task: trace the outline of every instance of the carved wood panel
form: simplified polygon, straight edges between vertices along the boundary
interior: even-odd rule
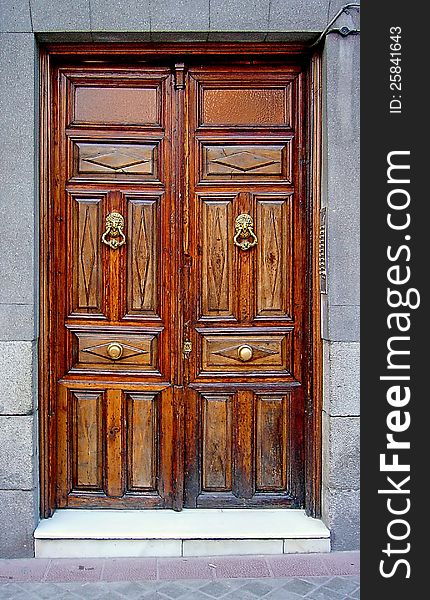
[[[103,396],[100,392],[81,391],[72,393],[70,400],[70,420],[71,434],[69,439],[72,468],[72,490],[92,490],[103,491],[103,410],[102,406]]]
[[[292,339],[291,332],[279,333],[258,333],[258,331],[244,331],[232,333],[224,330],[211,333],[198,329],[201,335],[202,353],[201,375],[217,372],[219,374],[232,375],[236,373],[246,373],[251,376],[267,374],[274,371],[289,374],[291,369]]]
[[[202,288],[202,316],[212,317],[219,316],[229,317],[234,316],[233,300],[234,292],[233,263],[232,265],[233,247],[231,233],[233,227],[232,200],[219,198],[214,199],[200,198],[201,205],[202,259],[201,284]]]
[[[76,163],[74,175],[83,177],[97,175],[124,179],[124,175],[141,176],[137,178],[145,181],[156,180],[158,171],[158,145],[153,143],[140,144],[113,143],[97,142],[99,143],[75,142]]]
[[[77,359],[71,370],[78,370],[94,372],[126,372],[130,371],[159,373],[158,368],[159,361],[158,352],[158,337],[160,330],[149,333],[138,333],[136,329],[123,329],[119,331],[115,329],[101,333],[81,331],[74,331],[77,347]]]
[[[260,491],[275,490],[285,490],[287,486],[288,448],[288,411],[289,405],[287,396],[270,396],[256,395],[255,433],[256,453],[256,489]]]
[[[127,273],[127,314],[138,317],[159,316],[159,276],[157,269],[159,258],[159,213],[158,198],[128,198],[128,236]]]
[[[127,413],[126,417],[127,423],[127,491],[155,490],[157,486],[158,466],[158,457],[159,453],[158,446],[159,435],[158,434],[157,395],[145,394],[127,394]]]
[[[72,284],[72,313],[97,314],[103,314],[103,297],[100,241],[101,233],[101,214],[102,198],[87,198],[75,197],[72,201],[72,241],[74,254]]]
[[[203,142],[200,149],[202,162],[200,180],[205,181],[246,181],[250,182],[269,181],[283,181],[291,183],[291,139],[287,142],[280,144],[257,143],[253,144],[238,141],[234,144]]]
[[[231,396],[221,395],[202,396],[202,467],[203,491],[231,491],[232,481],[232,400]]]
[[[271,318],[291,316],[292,272],[293,249],[292,238],[292,212],[291,208],[292,196],[271,198],[262,196],[256,196],[256,227],[259,231],[260,240],[257,248],[256,265],[256,315],[260,317]]]

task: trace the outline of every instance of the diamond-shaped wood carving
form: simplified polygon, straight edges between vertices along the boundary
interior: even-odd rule
[[[78,143],[77,145],[79,160],[79,165],[78,169],[79,173],[122,173],[154,175],[154,157],[155,145],[121,144],[114,145],[108,144],[100,144]]]
[[[107,342],[100,345],[91,346],[86,348],[82,348],[82,352],[89,353],[106,359],[111,361],[112,359],[108,352],[108,349],[112,342]],[[122,349],[123,347],[122,355],[115,360],[122,360],[128,358],[139,355],[148,354],[149,352],[140,348],[135,347],[127,344],[121,343]]]
[[[225,157],[212,160],[212,162],[222,164],[233,168],[240,171],[245,172],[276,163],[279,161],[247,151],[242,151]]]
[[[254,177],[279,180],[280,179],[290,180],[290,140],[277,145],[261,144],[247,144],[223,145],[212,143],[203,143],[202,148],[202,179],[212,178],[247,180]]]
[[[252,356],[249,360],[249,362],[263,358],[270,355],[278,354],[278,352],[259,346],[254,345],[251,343],[246,343],[252,350]],[[221,349],[217,351],[213,352],[213,354],[223,356],[240,362],[244,361],[239,357],[238,353],[238,349],[243,345],[241,343],[236,345]]]

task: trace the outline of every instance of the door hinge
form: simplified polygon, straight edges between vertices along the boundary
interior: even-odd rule
[[[185,64],[183,63],[175,63],[174,67],[175,85],[175,89],[185,89]]]
[[[190,354],[192,350],[192,342],[188,340],[185,340],[183,344],[183,350],[184,358],[188,359]]]

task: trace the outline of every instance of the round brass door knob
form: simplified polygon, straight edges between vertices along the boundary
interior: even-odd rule
[[[108,356],[113,360],[117,360],[121,358],[123,354],[123,346],[119,343],[112,342],[114,343],[110,343],[107,349]]]
[[[245,362],[251,360],[253,356],[253,348],[248,345],[241,345],[238,349],[238,357],[241,361]]]

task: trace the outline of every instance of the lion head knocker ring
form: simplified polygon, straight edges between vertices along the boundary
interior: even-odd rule
[[[106,216],[106,229],[102,236],[102,241],[112,249],[117,249],[121,246],[126,243],[126,238],[123,232],[124,224],[124,218],[120,213],[116,212],[112,212]]]
[[[244,213],[238,216],[235,221],[235,227],[234,244],[243,250],[247,250],[255,246],[258,242],[257,237],[253,230],[254,224],[251,215]]]

